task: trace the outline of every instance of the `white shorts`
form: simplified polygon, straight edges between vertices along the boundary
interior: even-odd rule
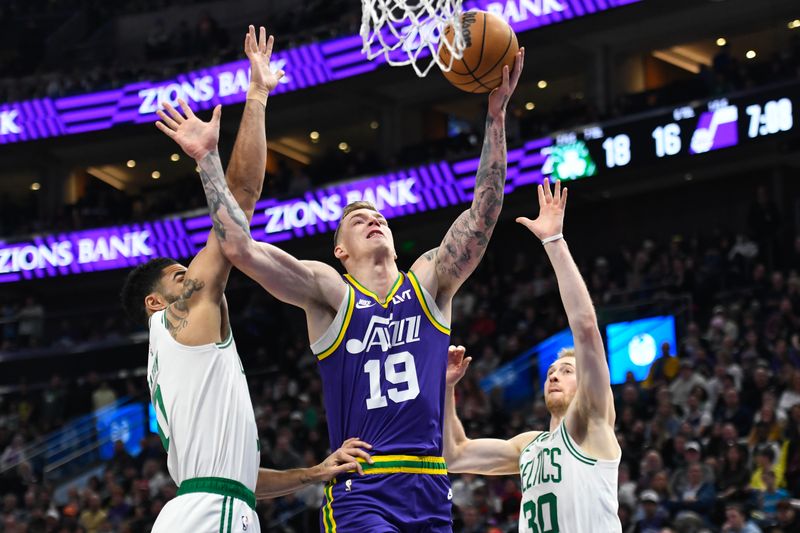
[[[234,497],[208,493],[192,493],[180,495],[168,502],[159,514],[152,530],[153,533],[173,533],[177,532],[196,533],[260,533],[260,526],[257,514],[247,503]]]

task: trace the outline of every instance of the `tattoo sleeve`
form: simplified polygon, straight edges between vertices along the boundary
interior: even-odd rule
[[[242,245],[251,238],[248,219],[226,184],[224,173],[218,152],[215,149],[198,162],[200,169],[200,175],[212,219],[214,231],[224,250],[230,246]]]
[[[469,209],[463,212],[451,226],[436,252],[436,271],[440,287],[457,288],[476,268],[485,251],[501,210],[503,201],[507,162],[504,116],[497,117],[487,116],[485,137],[476,178],[473,201]]]

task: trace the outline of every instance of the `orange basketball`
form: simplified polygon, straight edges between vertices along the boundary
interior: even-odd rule
[[[456,87],[469,93],[486,93],[502,84],[502,69],[506,65],[513,69],[515,57],[519,49],[516,35],[510,26],[501,18],[495,14],[481,11],[469,11],[462,14],[462,29],[466,46],[461,60],[454,60],[450,71],[442,74]],[[444,64],[449,64],[451,54],[446,46],[441,42],[438,55]],[[442,37],[452,44],[453,36],[453,26],[447,26]]]

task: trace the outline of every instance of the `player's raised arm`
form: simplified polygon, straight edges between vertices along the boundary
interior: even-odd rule
[[[373,462],[367,450],[373,447],[357,438],[350,438],[344,442],[340,448],[334,452],[320,464],[309,468],[301,468],[282,471],[262,468],[259,469],[255,493],[258,500],[275,498],[293,493],[310,484],[327,482],[338,475],[353,471],[363,474],[362,468],[358,460],[360,458],[369,463]]]
[[[612,392],[610,386],[610,376],[601,335],[598,328],[597,318],[590,295],[576,264],[563,237],[563,222],[567,198],[567,188],[562,189],[560,182],[556,183],[555,190],[551,191],[549,181],[545,178],[544,185],[538,187],[540,213],[536,221],[521,217],[516,220],[529,229],[543,244],[555,272],[562,301],[575,342],[577,389],[575,400],[577,408],[575,412],[583,419],[602,420],[613,425],[615,416]]]
[[[484,140],[479,166],[476,176],[473,201],[470,207],[459,216],[449,229],[439,247],[424,254],[411,268],[423,284],[438,300],[451,297],[478,265],[485,251],[501,210],[503,202],[507,163],[505,123],[507,104],[517,85],[524,65],[524,47],[516,55],[513,71],[509,72],[508,66],[504,67],[502,84],[490,93]]]
[[[265,126],[266,107],[269,94],[278,84],[283,72],[279,71],[274,73],[269,69],[274,40],[273,36],[267,37],[265,27],[259,27],[259,38],[256,37],[255,27],[251,25],[245,37],[244,50],[250,62],[251,75],[242,119],[233,149],[231,160],[228,166],[226,176],[230,189],[249,220],[261,195],[267,158],[267,146]]]
[[[170,332],[177,340],[192,345],[218,341],[227,334],[228,326],[223,293],[226,285],[231,266],[221,251],[215,237],[211,233],[206,245],[193,259],[187,271],[176,270],[174,274],[182,287],[179,296],[166,310],[166,319]],[[252,215],[263,185],[266,148],[264,137],[265,94],[269,91],[270,83],[260,74],[268,63],[268,56],[264,53],[269,45],[264,28],[261,28],[261,43],[257,42],[254,27],[250,26],[244,48],[254,73],[251,78],[247,101],[234,147],[227,177],[231,192],[249,220]],[[168,104],[164,104],[165,111],[158,112],[160,118],[172,129],[178,131],[185,118]],[[190,319],[190,309],[199,306],[206,306],[209,312],[196,314]],[[183,132],[183,136],[197,135],[198,131]]]
[[[519,473],[519,457],[523,448],[538,435],[538,431],[526,432],[508,440],[486,438],[476,439],[468,439],[457,415],[455,403],[455,386],[465,373],[471,361],[471,357],[464,358],[465,348],[461,346],[450,346],[448,353],[448,363],[446,381],[445,412],[443,438],[444,442],[444,457],[450,473],[471,473],[485,475],[507,475]]]
[[[231,263],[260,284],[276,298],[306,309],[315,305],[326,305],[330,308],[337,308],[347,288],[333,268],[323,263],[298,260],[289,254],[272,245],[254,241],[250,233],[248,220],[226,184],[217,147],[221,106],[216,107],[210,122],[206,123],[197,118],[186,104],[179,100],[185,116],[175,130],[172,124],[157,122],[158,128],[179,144],[186,154],[196,160],[213,222],[213,233],[223,253]]]

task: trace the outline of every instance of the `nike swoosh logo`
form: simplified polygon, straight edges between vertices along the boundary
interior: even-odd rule
[[[375,304],[374,302],[358,301],[355,306],[358,309],[365,309],[374,306]]]

